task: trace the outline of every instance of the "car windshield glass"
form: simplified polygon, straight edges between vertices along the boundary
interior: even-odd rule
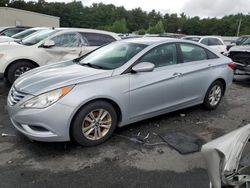
[[[59,31],[53,30],[43,30],[45,31],[38,32],[38,33],[24,39],[22,42],[23,45],[27,45],[30,46],[36,44],[52,35],[53,34]]]
[[[188,40],[197,42],[201,39],[198,37],[187,37],[183,39]]]
[[[5,29],[7,28],[5,27],[0,27],[0,32],[4,30]]]
[[[244,41],[242,45],[250,45],[250,38],[248,38],[248,39]]]
[[[79,64],[84,65],[86,65],[94,68],[111,69],[115,69],[122,66],[123,65],[147,46],[148,45],[135,43],[127,42],[115,42],[100,48],[97,50],[85,56],[80,60]]]
[[[30,35],[35,32],[37,31],[35,30],[25,30],[25,31],[18,33],[12,36],[12,38],[17,39],[22,39]]]

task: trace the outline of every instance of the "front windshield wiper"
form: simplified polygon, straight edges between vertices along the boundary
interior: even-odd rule
[[[80,65],[84,66],[88,66],[92,68],[100,69],[104,69],[107,70],[107,68],[106,67],[102,67],[102,66],[89,63],[80,63]]]

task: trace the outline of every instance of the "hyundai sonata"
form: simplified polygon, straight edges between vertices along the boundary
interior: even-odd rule
[[[14,127],[31,139],[41,141],[66,141],[73,139],[84,146],[91,146],[102,143],[110,137],[116,128],[138,121],[180,109],[200,104],[210,110],[215,109],[219,104],[227,88],[232,82],[234,65],[230,59],[216,52],[211,51],[206,46],[189,41],[174,39],[150,38],[139,38],[114,42],[72,61],[68,61],[46,66],[27,72],[14,83],[9,93],[8,100],[8,110]]]

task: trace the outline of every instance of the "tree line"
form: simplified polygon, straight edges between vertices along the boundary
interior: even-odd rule
[[[242,20],[240,35],[250,34],[250,14],[242,14],[230,15],[219,18],[201,18],[197,16],[193,17],[189,17],[183,13],[179,15],[177,14],[168,14],[170,13],[163,14],[154,10],[148,12],[144,11],[140,8],[136,8],[131,10],[127,10],[122,6],[117,7],[117,6],[110,4],[106,5],[102,3],[95,3],[90,6],[84,6],[81,1],[73,1],[69,3],[53,2],[47,2],[44,0],[38,0],[38,2],[33,1],[15,0],[0,0],[0,6],[5,6],[56,16],[60,17],[60,23],[61,27],[76,27],[85,28],[102,29],[120,33],[124,33],[135,32],[140,34],[151,33],[155,33],[155,34],[167,32],[172,33],[181,33],[191,35],[212,35],[231,36],[235,36],[240,20]]]

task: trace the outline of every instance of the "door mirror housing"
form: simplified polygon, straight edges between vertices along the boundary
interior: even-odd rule
[[[141,62],[143,63],[136,64],[132,69],[132,71],[137,72],[152,72],[154,70],[155,66],[153,63],[145,62]]]
[[[55,42],[52,40],[45,40],[42,46],[42,47],[47,48],[49,48],[55,46]]]

